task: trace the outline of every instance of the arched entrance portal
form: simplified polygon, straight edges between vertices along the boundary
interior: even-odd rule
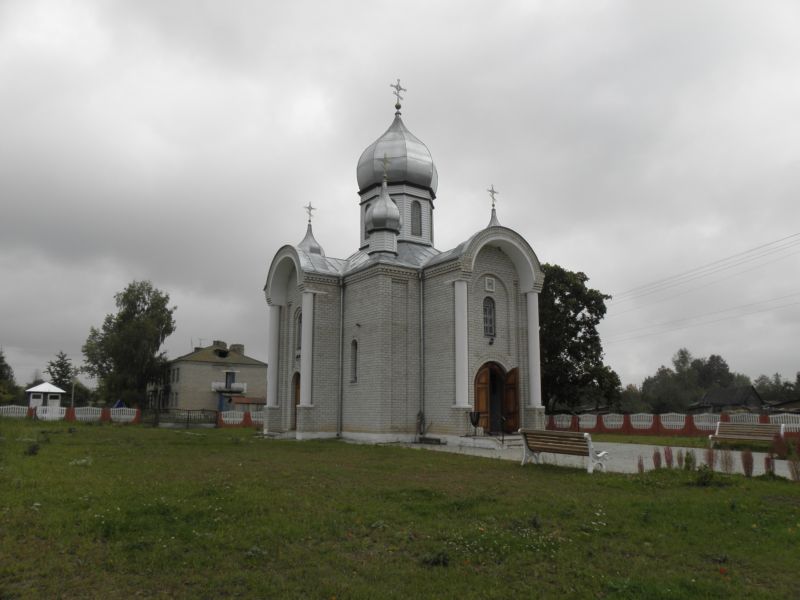
[[[516,367],[506,373],[502,366],[493,362],[484,364],[479,370],[475,378],[475,410],[481,413],[479,424],[487,433],[511,433],[517,431],[519,427],[518,374]]]
[[[296,430],[297,426],[297,408],[300,403],[300,373],[296,372],[293,377],[292,382],[293,397],[292,410],[292,423],[291,430]]]

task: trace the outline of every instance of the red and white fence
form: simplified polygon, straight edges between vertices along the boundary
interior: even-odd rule
[[[15,405],[0,406],[0,417],[19,418],[35,418],[46,421],[53,421],[64,420],[70,422],[103,422],[126,423],[141,423],[141,410],[132,408],[68,407],[52,407],[46,406],[30,407]]]
[[[705,436],[714,431],[718,422],[723,421],[746,423],[784,423],[786,434],[800,436],[800,414],[788,413],[781,413],[769,415],[762,415],[750,413],[731,413],[713,414],[707,413],[692,415],[676,413],[654,414],[649,413],[623,414],[612,414],[600,415],[589,414],[577,415],[549,415],[546,429],[580,431],[590,433],[618,433],[632,435]]]

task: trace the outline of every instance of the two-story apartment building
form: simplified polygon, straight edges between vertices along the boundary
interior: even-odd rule
[[[229,348],[224,341],[215,340],[209,347],[197,347],[190,353],[169,362],[168,378],[163,389],[162,407],[167,408],[225,410],[247,410],[265,404],[266,397],[267,364],[256,359],[246,356],[244,346],[240,344],[231,344]]]

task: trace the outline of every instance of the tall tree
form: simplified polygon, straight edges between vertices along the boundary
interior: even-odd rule
[[[63,351],[59,351],[56,356],[55,360],[49,361],[45,369],[45,373],[49,375],[51,383],[68,391],[73,379],[78,374],[78,369],[73,366],[70,358]]]
[[[18,390],[15,382],[13,370],[6,360],[2,348],[0,348],[0,404],[5,404],[13,402],[18,392]]]
[[[544,264],[545,285],[539,299],[542,387],[546,407],[550,410],[558,406],[574,407],[587,402],[597,405],[618,400],[620,392],[620,381],[618,375],[603,363],[602,345],[596,328],[606,312],[605,301],[611,297],[586,285],[589,278],[582,272],[571,272],[557,265]]]
[[[159,351],[164,341],[176,329],[173,314],[177,307],[169,307],[169,295],[157,289],[148,281],[133,281],[121,292],[115,295],[117,314],[107,314],[100,329],[93,327],[82,349],[85,357],[85,371],[99,380],[101,396],[106,400],[122,400],[129,404],[144,405],[147,384],[159,380],[165,358],[164,353]]]

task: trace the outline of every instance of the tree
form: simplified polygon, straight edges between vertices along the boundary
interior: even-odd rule
[[[731,387],[734,382],[734,375],[730,370],[726,361],[719,355],[712,354],[706,359],[702,358],[696,359],[692,362],[692,368],[697,372],[697,382],[701,388],[705,389],[716,388],[724,388]]]
[[[602,345],[596,328],[606,312],[605,301],[611,297],[586,286],[588,278],[583,272],[571,272],[557,265],[544,264],[545,285],[539,299],[540,323],[541,370],[543,394],[547,409],[551,410],[557,405],[571,408],[589,402],[597,406],[601,403],[609,403],[620,397],[620,381],[618,375],[603,363]]]
[[[9,364],[6,361],[2,348],[0,348],[0,404],[5,404],[13,402],[18,393],[18,389],[15,382],[13,370]]]
[[[158,352],[165,339],[175,331],[173,314],[177,307],[169,307],[169,295],[158,290],[148,281],[133,281],[121,292],[115,295],[117,314],[107,314],[100,329],[93,327],[82,349],[85,359],[85,369],[87,373],[98,379],[100,395],[106,400],[120,399],[129,404],[145,405],[147,383],[159,382],[166,355]]]
[[[56,359],[49,361],[45,371],[49,376],[52,383],[68,392],[73,380],[79,370],[73,366],[70,358],[63,351],[59,351],[56,356]]]
[[[653,376],[647,377],[642,384],[642,400],[654,413],[675,412],[684,412],[689,404],[699,399],[699,392],[696,387],[687,388],[685,373],[682,377],[672,369],[662,365]]]
[[[726,388],[751,384],[749,378],[743,374],[731,372],[727,363],[720,355],[711,354],[708,358],[694,358],[688,348],[680,348],[672,358],[672,369],[662,365],[653,376],[647,377],[641,385],[642,401],[654,412],[685,411],[689,404],[699,401],[706,392],[713,388]]]

